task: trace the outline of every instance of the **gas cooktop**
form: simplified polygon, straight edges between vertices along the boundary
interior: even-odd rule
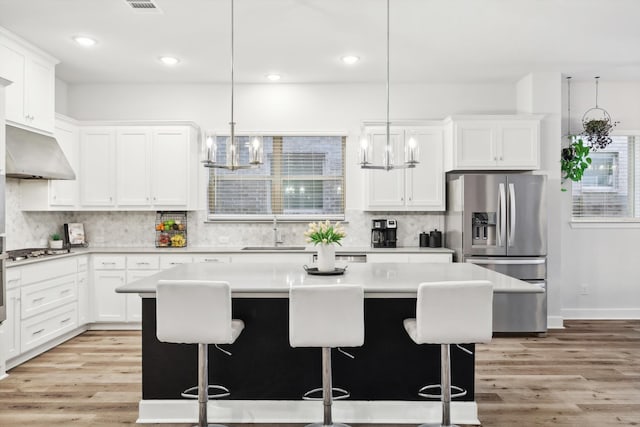
[[[45,257],[53,255],[58,255],[63,254],[70,253],[70,249],[61,249],[39,248],[28,248],[24,249],[13,250],[7,251],[8,260],[13,261],[18,261],[27,259]]]

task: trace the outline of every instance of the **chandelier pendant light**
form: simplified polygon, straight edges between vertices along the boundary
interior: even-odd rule
[[[217,157],[217,138],[214,132],[207,132],[204,146],[205,150],[203,163],[205,167],[232,170],[255,168],[263,163],[263,150],[262,137],[255,135],[250,137],[247,146],[249,154],[248,164],[240,164],[240,153],[241,145],[236,134],[235,128],[236,124],[234,120],[234,0],[231,0],[231,108],[230,133],[226,143],[226,163],[222,164]]]
[[[419,148],[416,137],[412,134],[407,138],[405,138],[404,163],[394,164],[393,154],[394,154],[390,129],[391,128],[390,113],[390,35],[390,0],[386,1],[386,25],[387,29],[386,34],[386,113],[385,130],[386,142],[382,160],[382,165],[376,165],[371,162],[372,158],[372,148],[373,144],[372,135],[367,135],[363,130],[360,142],[360,167],[363,169],[370,169],[385,170],[413,168],[419,163]]]

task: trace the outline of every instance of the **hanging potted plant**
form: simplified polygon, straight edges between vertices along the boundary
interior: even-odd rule
[[[619,122],[612,122],[608,116],[600,119],[589,119],[583,122],[583,128],[584,130],[583,134],[591,147],[595,149],[603,149],[612,142],[612,138],[609,135],[612,130]]]
[[[590,157],[590,147],[584,144],[582,138],[570,136],[570,140],[573,141],[569,147],[562,149],[561,164],[562,177],[563,181],[568,179],[575,182],[580,182],[585,171],[591,165],[592,161]],[[561,191],[567,191],[564,187]]]
[[[595,103],[595,107],[590,109],[585,112],[582,119],[583,129],[583,134],[590,147],[594,150],[603,149],[612,142],[612,138],[609,135],[612,130],[619,122],[613,122],[608,112],[604,109],[598,106],[598,89],[599,77],[595,77],[595,86],[596,92]],[[600,118],[590,118],[595,113],[600,114]]]

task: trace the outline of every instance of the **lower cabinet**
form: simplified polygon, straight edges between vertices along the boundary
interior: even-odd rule
[[[94,320],[97,322],[126,322],[126,295],[116,293],[116,288],[124,285],[126,281],[125,259],[125,255],[95,255],[93,258],[93,304]]]
[[[452,263],[452,254],[446,253],[429,253],[425,254],[411,253],[367,253],[367,262],[370,263],[404,262],[411,263]]]
[[[141,297],[137,294],[126,294],[126,321],[131,322],[142,322],[142,308]],[[127,284],[131,283],[135,281],[149,276],[155,274],[161,270],[153,269],[155,270],[141,270],[127,271]]]
[[[4,323],[4,336],[5,340],[4,344],[5,348],[5,355],[7,360],[14,358],[20,354],[20,341],[21,321],[20,312],[21,314],[20,301],[20,289],[11,289],[7,291],[6,296],[7,319]]]

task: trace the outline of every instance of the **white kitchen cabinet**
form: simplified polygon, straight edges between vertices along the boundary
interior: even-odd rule
[[[126,272],[125,267],[126,263],[124,255],[93,255],[93,306],[94,320],[97,322],[126,322],[126,295],[117,293],[115,290],[126,283]]]
[[[412,137],[416,138],[420,152],[419,162],[414,168],[385,171],[377,170],[365,170],[365,210],[414,211],[441,211],[445,210],[443,158],[443,132],[441,127],[431,126],[406,126],[392,129],[391,134],[393,151],[396,165],[402,163],[404,159],[404,141]],[[372,135],[373,145],[372,156],[374,164],[382,164],[382,157],[385,151],[386,137],[386,130],[381,127],[369,127],[365,130]]]
[[[14,124],[49,133],[53,133],[54,129],[55,91],[55,66],[58,61],[30,44],[5,30],[0,29],[0,76],[14,82],[8,89],[6,102],[7,110],[6,118],[10,124]]]
[[[445,120],[448,128],[445,157],[445,170],[534,170],[540,168],[540,116],[474,116],[450,117]]]
[[[448,253],[428,253],[424,254],[418,253],[367,253],[367,263],[386,263],[390,262],[423,263],[448,263],[452,262],[452,255]]]
[[[248,253],[234,254],[232,258],[232,263],[275,263],[279,262],[296,263],[300,264],[301,272],[303,265],[311,265],[313,261],[313,253],[304,252],[298,253],[292,253]]]
[[[103,208],[115,206],[115,129],[111,127],[85,127],[80,130],[80,205],[85,208]]]
[[[81,326],[91,322],[92,321],[90,299],[90,288],[88,268],[88,256],[79,256],[77,260],[78,262],[78,273],[77,277],[78,295],[78,324]]]
[[[227,255],[211,254],[197,254],[193,256],[193,263],[231,263],[231,256]]]
[[[152,151],[151,178],[152,202],[155,207],[168,209],[185,208],[189,206],[190,198],[194,198],[192,191],[197,189],[197,174],[191,173],[201,166],[197,161],[197,144],[193,144],[191,134],[193,130],[187,127],[166,127],[153,129],[153,147]]]
[[[6,298],[7,318],[4,324],[5,352],[6,360],[12,359],[20,354],[20,343],[21,321],[20,288],[6,290]]]
[[[132,127],[118,127],[116,134],[117,166],[117,205],[124,207],[142,207],[151,205],[151,191],[150,187],[151,167],[152,135],[151,129],[147,127]]]
[[[179,265],[183,264],[192,263],[193,261],[193,256],[190,254],[164,254],[160,256],[160,269],[163,270]]]

